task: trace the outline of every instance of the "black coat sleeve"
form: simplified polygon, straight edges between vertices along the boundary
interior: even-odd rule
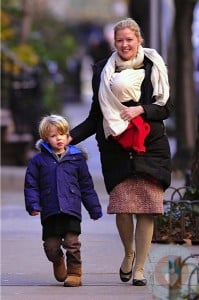
[[[82,141],[96,133],[99,122],[99,121],[102,117],[102,113],[100,107],[98,99],[98,93],[100,81],[100,75],[103,68],[105,64],[107,59],[101,61],[93,66],[93,70],[92,85],[93,95],[91,107],[88,116],[85,120],[70,131],[70,134],[73,139],[71,143],[72,144],[76,144]]]
[[[147,121],[162,121],[168,118],[173,110],[173,102],[170,97],[164,106],[161,106],[153,103],[157,100],[153,96],[152,98],[153,90],[151,79],[151,73],[153,64],[146,56],[144,60],[145,70],[145,78],[142,84],[141,92],[141,104],[143,108],[145,113],[144,116]]]
[[[173,104],[170,98],[169,98],[167,102],[164,106],[162,106],[155,104],[142,105],[145,112],[145,116],[146,120],[151,121],[161,121],[166,119],[170,116],[173,109]]]
[[[97,119],[94,117],[96,113],[95,112],[95,105],[96,104],[92,103],[88,117],[85,120],[70,131],[70,134],[73,139],[71,143],[72,144],[76,144],[95,134],[96,130],[96,126]]]

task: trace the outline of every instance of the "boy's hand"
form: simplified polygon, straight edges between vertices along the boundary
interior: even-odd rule
[[[97,216],[94,216],[93,215],[92,220],[95,221],[99,219],[103,216],[102,212],[101,214]]]
[[[40,212],[38,211],[33,211],[29,214],[32,216],[36,216],[40,214]]]

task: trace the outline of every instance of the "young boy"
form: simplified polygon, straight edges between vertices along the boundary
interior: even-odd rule
[[[81,285],[81,277],[82,273],[79,235],[81,232],[81,204],[82,202],[92,219],[96,220],[102,216],[102,211],[97,194],[96,194],[91,176],[89,172],[85,157],[79,149],[69,144],[69,127],[68,123],[62,116],[54,115],[49,115],[42,119],[39,126],[39,132],[41,140],[37,141],[37,148],[41,151],[30,160],[26,171],[24,192],[26,209],[31,216],[35,216],[40,214],[43,231],[42,235],[44,250],[47,257],[53,264],[54,277],[60,282],[64,282],[64,286],[68,286],[73,287]],[[65,262],[63,248],[66,250],[66,265]]]

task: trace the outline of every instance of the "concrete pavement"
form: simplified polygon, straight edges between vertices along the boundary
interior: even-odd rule
[[[104,217],[100,220],[95,222],[89,219],[87,212],[83,209],[82,236],[81,234],[82,248],[83,272],[83,286],[78,288],[65,288],[53,278],[51,263],[48,262],[43,252],[41,238],[41,229],[39,217],[31,217],[25,212],[22,188],[23,179],[25,168],[7,167],[3,167],[2,170],[2,236],[2,261],[2,289],[1,291],[2,299],[9,300],[14,299],[18,300],[41,299],[82,299],[121,299],[125,296],[126,299],[144,299],[149,292],[148,287],[140,288],[132,287],[131,284],[122,284],[119,279],[118,275],[118,271],[122,257],[122,251],[120,242],[115,228],[114,217],[106,215],[106,198],[100,197],[103,205]],[[148,299],[155,299],[152,294]]]
[[[2,167],[2,173],[1,212],[2,216],[1,221],[1,276],[1,292],[2,300],[31,300],[35,299],[39,300],[62,299],[75,299],[73,300],[86,299],[92,300],[133,299],[138,300],[167,299],[168,293],[168,271],[164,271],[168,264],[168,255],[178,255],[184,258],[193,253],[199,253],[199,246],[189,246],[152,244],[151,249],[146,265],[146,274],[149,284],[145,287],[133,287],[130,282],[125,284],[120,281],[118,272],[122,259],[123,251],[115,226],[114,216],[106,215],[106,209],[108,198],[104,189],[102,179],[94,177],[95,186],[100,198],[103,208],[104,215],[102,219],[95,221],[90,220],[87,213],[83,208],[82,236],[81,234],[82,248],[83,272],[83,286],[76,288],[65,288],[53,278],[51,263],[48,262],[43,252],[41,237],[41,229],[39,217],[31,217],[25,212],[23,194],[23,179],[26,168],[8,167]],[[192,271],[188,268],[183,284],[183,290],[187,291],[188,275]],[[194,288],[196,284],[196,277],[192,283]],[[197,264],[196,259],[191,259],[192,263]]]
[[[53,276],[51,263],[47,261],[43,251],[41,237],[41,229],[39,217],[30,217],[26,212],[24,207],[23,188],[23,183],[25,171],[25,167],[1,167],[1,300],[31,300],[35,299],[40,300],[63,299],[80,300],[124,300],[143,300],[168,299],[168,257],[175,254],[184,258],[194,253],[199,253],[199,246],[194,246],[166,245],[152,244],[150,253],[147,260],[145,271],[145,275],[148,281],[148,285],[144,287],[135,287],[128,283],[121,283],[118,273],[123,256],[123,250],[115,226],[115,219],[114,215],[106,215],[106,209],[108,201],[108,196],[104,187],[96,144],[93,138],[89,138],[82,146],[88,151],[89,157],[88,164],[94,180],[95,187],[99,195],[103,210],[104,215],[102,219],[95,221],[90,220],[87,212],[83,209],[82,233],[81,235],[83,270],[82,287],[74,288],[66,288],[60,283],[56,282]],[[87,111],[81,108],[70,108],[66,110],[65,115],[69,114],[74,116],[72,117],[73,126],[84,118]],[[187,267],[184,273],[182,283],[182,292],[186,294],[188,287],[188,278],[191,273],[192,269],[198,262],[194,257],[189,260],[192,265]],[[174,177],[172,183],[175,187],[183,185],[182,179]],[[197,282],[195,274],[191,283],[191,287],[195,288]]]

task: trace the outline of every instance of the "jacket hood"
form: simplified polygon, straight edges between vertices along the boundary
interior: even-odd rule
[[[40,151],[43,151],[41,150],[46,149],[48,152],[53,153],[53,152],[50,145],[46,142],[41,139],[37,141],[35,145],[36,149]]]
[[[40,139],[36,142],[35,146],[37,150],[41,151],[45,150],[52,154],[53,154],[52,148],[51,148],[50,144],[41,139]],[[76,147],[72,145],[68,145],[69,153],[70,154],[78,154],[82,153],[82,151]]]

